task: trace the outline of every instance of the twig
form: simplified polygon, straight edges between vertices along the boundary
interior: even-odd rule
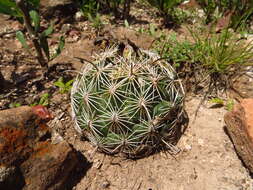
[[[99,67],[98,69],[97,65],[90,61],[84,58],[78,57],[73,57],[80,60],[82,64],[83,63],[86,62],[92,64],[90,65],[94,66],[97,71],[99,71]]]
[[[0,33],[0,37],[2,37],[6,35],[15,33],[20,30],[10,30],[12,31],[8,31],[2,32]]]
[[[16,92],[18,89],[15,89],[10,92],[6,94],[2,97],[0,97],[0,99],[9,97],[12,93]]]
[[[61,72],[64,73],[68,72],[78,74],[83,74],[81,72],[74,70],[65,70]]]
[[[148,49],[151,49],[153,45],[157,40],[157,38],[153,39],[155,40],[152,40],[151,44],[149,45]]]
[[[194,122],[196,120],[198,112],[201,106],[205,101],[208,95],[209,94],[213,91],[212,82],[210,82],[209,85],[208,90],[205,94],[203,98],[202,97],[200,102],[201,103],[199,103],[194,115]]]
[[[140,54],[140,48],[133,42],[128,38],[127,39],[125,35],[125,39],[126,39],[128,44],[132,47],[137,56],[140,56],[141,52]]]
[[[139,190],[141,188],[142,182],[142,180],[139,184],[139,187],[138,185],[137,190]]]
[[[165,48],[165,46],[167,42],[165,42],[162,47],[162,51],[161,51],[160,55],[162,58]]]

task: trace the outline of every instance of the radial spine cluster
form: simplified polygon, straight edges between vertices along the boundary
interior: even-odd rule
[[[118,53],[118,47],[112,47],[104,52],[95,56],[93,62],[87,62],[76,79],[71,92],[72,112],[75,123],[76,130],[83,134],[101,151],[112,154],[121,153],[128,157],[136,157],[146,155],[158,148],[165,145],[173,150],[174,136],[183,112],[184,96],[183,87],[174,70],[165,60],[160,58],[156,53],[140,50],[141,54],[137,55],[130,47],[120,56]]]

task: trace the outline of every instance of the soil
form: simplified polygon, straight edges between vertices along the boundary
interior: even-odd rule
[[[195,121],[194,117],[200,98],[195,97],[186,101],[186,110],[189,116],[190,121],[187,130],[178,143],[177,147],[182,151],[174,157],[166,152],[161,152],[139,160],[129,160],[118,157],[109,156],[98,152],[87,142],[81,141],[73,128],[72,124],[66,125],[66,121],[59,122],[55,127],[64,131],[64,136],[75,148],[83,153],[88,159],[92,163],[92,167],[88,170],[86,175],[74,189],[77,190],[95,190],[99,189],[124,190],[201,190],[211,190],[215,189],[220,190],[252,190],[253,180],[242,164],[235,151],[233,145],[224,130],[224,126],[223,115],[227,112],[223,108],[211,109],[209,105],[202,105]]]
[[[131,160],[115,156],[111,156],[100,153],[79,135],[75,130],[70,115],[71,111],[69,93],[61,94],[54,84],[61,76],[67,81],[75,77],[82,65],[76,57],[81,57],[92,61],[92,56],[103,49],[102,45],[94,45],[95,40],[99,38],[122,41],[129,39],[139,47],[147,49],[151,47],[155,37],[135,32],[139,27],[148,28],[150,22],[159,25],[160,21],[156,16],[151,14],[143,8],[137,6],[133,11],[135,18],[130,23],[130,27],[126,29],[122,21],[114,23],[108,17],[102,18],[108,21],[105,27],[100,33],[96,33],[88,21],[77,22],[73,23],[67,20],[58,24],[56,33],[49,42],[54,45],[59,34],[64,34],[66,38],[66,45],[63,53],[50,64],[51,74],[45,79],[41,80],[42,71],[36,60],[34,55],[23,50],[15,38],[15,34],[8,34],[0,37],[0,71],[5,79],[3,87],[0,91],[0,109],[8,109],[11,103],[20,103],[24,105],[29,105],[39,101],[42,94],[50,93],[49,109],[55,118],[48,125],[57,131],[93,164],[81,181],[72,190],[98,190],[102,189],[119,190],[231,190],[253,190],[253,180],[237,155],[232,143],[224,130],[223,116],[226,111],[223,107],[214,109],[207,103],[201,106],[196,119],[194,114],[203,96],[188,96],[186,103],[186,109],[189,119],[189,123],[187,129],[176,146],[182,151],[176,155],[171,155],[167,152],[158,152],[143,159]],[[20,24],[0,14],[0,32],[7,30],[23,28]],[[239,88],[253,92],[251,83],[243,81],[238,83]],[[253,97],[253,94],[245,92],[248,97]],[[179,32],[184,35],[182,27]]]

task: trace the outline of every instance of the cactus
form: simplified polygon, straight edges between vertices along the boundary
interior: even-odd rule
[[[118,55],[118,48],[114,46],[100,54],[94,57],[94,61],[88,63],[83,67],[82,72],[77,77],[72,87],[71,96],[72,113],[76,130],[85,135],[100,151],[111,154],[121,153],[125,156],[130,157],[137,157],[146,155],[152,152],[156,149],[165,145],[171,150],[175,152],[175,134],[178,124],[183,112],[184,98],[184,91],[181,83],[172,67],[155,53],[144,50],[140,50],[141,54],[138,57],[131,48],[126,49],[123,56]]]

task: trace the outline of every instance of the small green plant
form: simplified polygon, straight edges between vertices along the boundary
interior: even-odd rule
[[[212,98],[209,102],[213,104],[221,106],[225,106],[225,109],[229,111],[233,111],[232,110],[234,106],[234,100],[232,99],[224,100],[220,98],[219,98],[215,97],[217,98]]]
[[[21,10],[20,10],[15,2],[16,1],[10,0],[1,0],[0,3],[0,13],[9,15],[14,17],[21,22],[23,22],[23,14]],[[26,0],[27,6],[29,6],[30,9],[34,9],[35,10],[39,8],[40,0]]]
[[[197,0],[198,3],[204,11],[206,16],[206,21],[207,25],[208,23],[217,21],[217,19],[227,15],[231,13],[230,22],[230,27],[231,27],[237,30],[238,29],[245,29],[247,24],[249,24],[253,14],[253,5],[252,0],[201,0]]]
[[[206,16],[205,22],[208,24],[209,23],[214,20],[215,16],[215,14],[214,13],[218,11],[218,6],[217,2],[219,1],[213,0],[197,0],[198,4],[200,5],[204,12]]]
[[[177,17],[176,17],[179,11],[180,10],[175,8],[178,6],[181,2],[182,4],[182,0],[147,0],[150,5],[156,7],[163,18],[164,23],[165,27],[170,27],[174,25],[177,19]]]
[[[88,18],[90,22],[91,22],[93,27],[98,31],[99,31],[103,28],[104,24],[103,21],[102,21],[99,13],[98,12],[94,18],[91,14],[88,13]]]
[[[86,18],[90,17],[88,15],[90,14],[93,18],[99,11],[102,12],[111,12],[111,10],[116,18],[124,19],[128,19],[130,11],[131,1],[132,0],[108,0],[104,1],[90,0],[74,0],[76,1],[78,6],[83,13],[83,14]]]
[[[217,96],[219,92],[229,89],[233,86],[234,79],[248,72],[253,64],[253,46],[251,40],[250,42],[242,39],[235,33],[227,29],[217,33],[211,31],[199,30],[189,30],[192,36],[193,42],[186,40],[178,40],[176,35],[173,34],[167,38],[162,38],[157,41],[156,48],[160,54],[160,56],[168,60],[175,68],[179,74],[184,80],[188,90],[196,93],[202,91],[209,95],[213,93]]]
[[[40,97],[39,101],[32,104],[29,106],[34,106],[38,105],[47,106],[49,105],[49,101],[50,95],[49,93],[44,93],[46,94],[42,94]]]
[[[253,15],[253,5],[252,0],[248,0],[240,1],[238,0],[236,5],[234,5],[234,10],[235,10],[231,18],[230,26],[236,30],[243,31],[244,31],[251,27],[250,26],[252,21]]]
[[[193,51],[189,52],[189,57],[193,60],[194,64],[192,67],[195,71],[195,78],[198,78],[198,82],[207,87],[208,93],[217,92],[223,89],[224,90],[231,88],[233,85],[233,80],[239,76],[243,75],[249,70],[249,66],[253,65],[252,59],[253,55],[253,47],[252,43],[241,39],[234,33],[227,29],[218,34],[209,32],[203,36],[200,33],[191,31],[191,33],[195,41]]]
[[[151,36],[155,36],[156,32],[156,27],[152,24],[150,24],[149,27],[149,33]]]
[[[73,81],[74,80],[70,80],[65,83],[63,79],[63,77],[61,77],[55,82],[54,83],[55,86],[59,87],[60,91],[60,93],[68,93],[71,89]]]
[[[223,105],[224,105],[224,100],[220,98],[212,98],[209,102],[214,104]]]
[[[9,104],[9,108],[16,108],[21,106],[21,103],[15,102]]]
[[[23,22],[26,28],[29,35],[29,38],[32,42],[37,54],[37,59],[40,64],[43,68],[48,68],[48,63],[58,56],[62,51],[65,43],[63,35],[59,40],[59,45],[54,53],[50,53],[48,41],[49,36],[53,33],[53,27],[52,23],[45,31],[41,31],[40,21],[40,17],[38,11],[36,11],[35,7],[39,8],[38,7],[40,2],[39,0],[29,0],[31,1],[17,0],[15,4],[15,2],[8,0],[0,2],[0,13],[2,13],[14,16],[22,22]],[[29,47],[27,43],[27,39],[25,35],[22,31],[18,31],[16,34],[17,39],[19,40],[23,47],[29,51]]]
[[[191,63],[192,62],[191,57],[189,57],[190,52],[193,50],[194,46],[192,43],[187,40],[185,40],[179,41],[176,33],[173,33],[169,36],[161,36],[161,38],[159,38],[156,44],[156,49],[159,53],[161,57],[163,57],[167,59],[176,67],[181,65],[182,64],[187,63]]]
[[[228,99],[230,100],[227,100],[226,104],[226,108],[228,111],[232,111],[235,103],[233,99]]]
[[[163,59],[159,59],[157,53],[140,50],[140,56],[136,57],[133,49],[129,48],[127,53],[123,57],[117,54],[119,48],[113,47],[96,57],[94,62],[88,62],[83,69],[83,72],[77,78],[72,88],[71,96],[73,116],[76,129],[87,136],[90,141],[102,151],[111,154],[122,153],[128,157],[133,157],[144,156],[165,145],[174,153],[176,152],[174,145],[175,143],[175,136],[180,118],[182,117],[184,100],[184,92],[181,83],[172,67]]]
[[[129,22],[126,20],[124,20],[124,26],[127,28],[129,28]]]
[[[151,23],[152,24],[149,24],[148,28],[144,28],[142,27],[137,30],[137,32],[142,33],[140,34],[144,34],[144,33],[149,35],[153,37],[157,37],[158,33],[157,30],[158,30],[156,25],[155,27],[155,25]]]
[[[194,11],[190,11],[186,10],[176,7],[172,13],[172,15],[174,22],[178,25],[183,24],[181,23],[186,23],[188,21],[192,21],[190,20],[194,19],[194,15],[195,13]]]
[[[128,19],[130,11],[131,4],[131,0],[106,0],[104,6],[102,7],[106,7],[108,10],[112,10],[114,14],[115,17],[117,18],[124,19]]]
[[[224,73],[228,74],[237,73],[244,69],[248,66],[252,65],[253,47],[252,43],[239,39],[237,35],[230,31],[226,29],[219,34],[212,33],[208,33],[208,36],[202,36],[195,32],[191,31],[192,36],[195,41],[195,48],[192,55],[192,59],[203,64],[201,65],[211,73]]]
[[[92,15],[92,16],[96,14],[97,13],[99,9],[99,5],[100,5],[98,1],[92,0],[74,0],[76,1],[79,8],[82,12],[84,17],[87,18],[88,18],[88,15]]]
[[[145,33],[145,29],[142,27],[141,26],[138,30],[138,32],[142,34]]]

